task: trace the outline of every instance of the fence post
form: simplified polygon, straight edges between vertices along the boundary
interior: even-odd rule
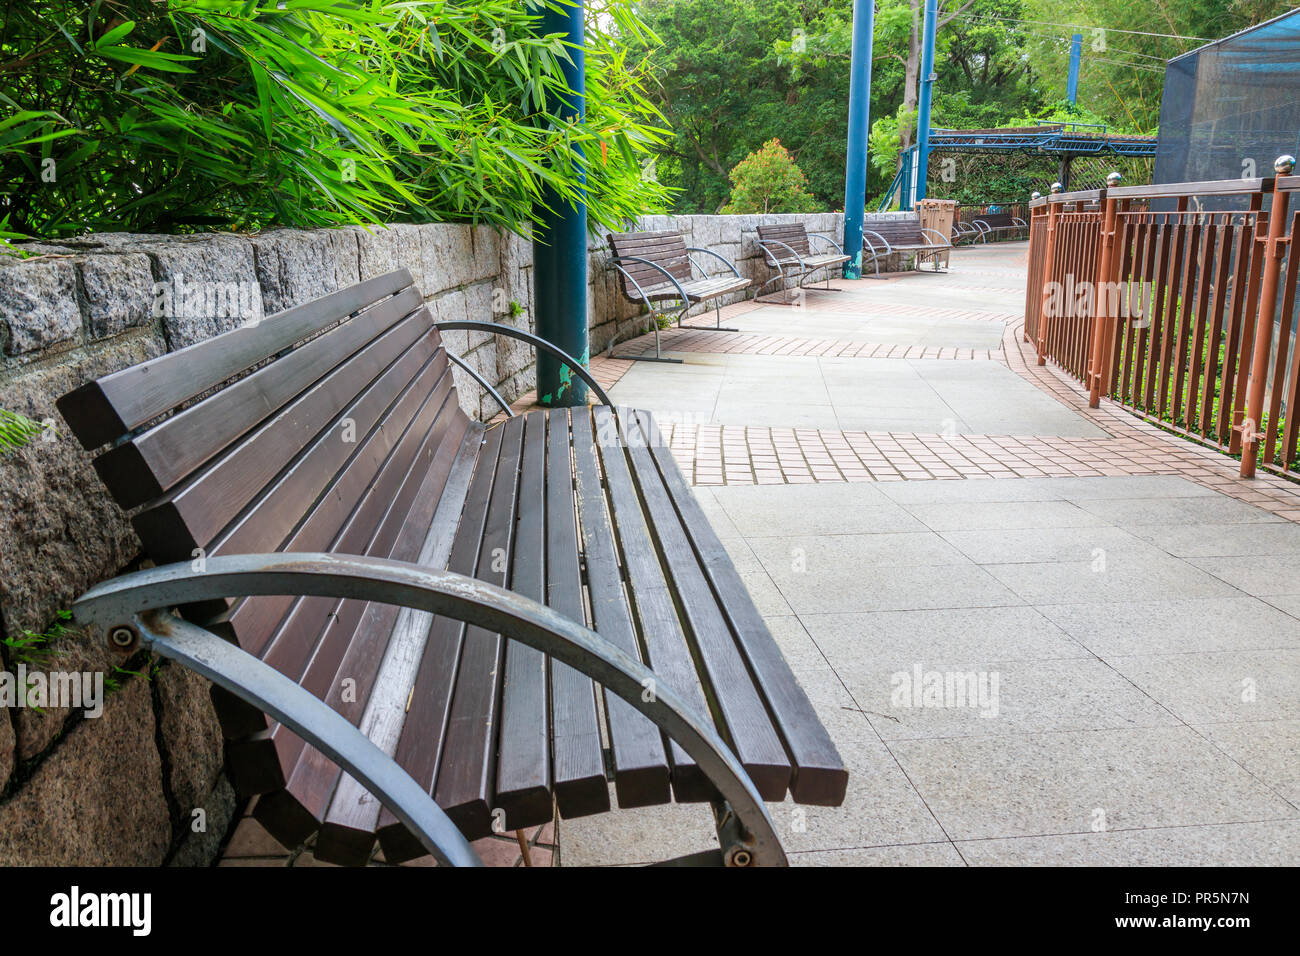
[[[1050,323],[1050,304],[1052,299],[1049,288],[1052,282],[1055,253],[1055,233],[1060,204],[1053,202],[1052,196],[1048,196],[1048,219],[1045,229],[1044,240],[1045,244],[1042,277],[1041,302],[1039,316],[1037,346],[1037,365],[1045,366],[1048,347],[1048,331]],[[1053,184],[1052,194],[1061,192],[1059,184]]]
[[[1273,189],[1267,236],[1264,240],[1263,268],[1254,334],[1246,413],[1241,425],[1241,449],[1240,478],[1254,478],[1260,440],[1264,435],[1262,423],[1268,364],[1273,342],[1273,318],[1276,307],[1281,265],[1286,248],[1282,238],[1285,231],[1289,193]],[[1291,156],[1279,156],[1273,167],[1278,176],[1290,175],[1296,161]]]
[[[1099,196],[1102,205],[1100,241],[1093,293],[1093,337],[1089,375],[1089,407],[1098,408],[1101,394],[1108,384],[1104,380],[1107,364],[1106,355],[1110,324],[1110,298],[1106,292],[1115,280],[1112,256],[1116,227],[1116,200],[1110,197],[1107,189],[1102,189]],[[1112,184],[1117,183],[1117,174],[1112,173],[1107,181]]]

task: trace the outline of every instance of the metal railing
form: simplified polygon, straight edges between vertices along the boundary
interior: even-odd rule
[[[1300,474],[1300,351],[1297,347],[1297,283],[1300,255],[1291,248],[1300,232],[1300,213],[1292,196],[1300,191],[1292,157],[1278,157],[1275,178],[1122,187],[1113,173],[1108,188],[1043,196],[1032,201],[1024,336],[1035,343],[1040,366],[1050,359],[1089,389],[1092,408],[1103,395],[1163,427],[1241,457],[1241,477],[1252,477],[1258,467],[1290,475]]]

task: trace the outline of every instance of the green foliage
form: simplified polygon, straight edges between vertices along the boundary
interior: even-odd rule
[[[642,164],[661,137],[657,112],[644,95],[644,54],[656,43],[627,0],[596,0],[589,4],[585,122],[562,114],[564,46],[557,36],[539,36],[540,0],[169,0],[25,0],[9,4],[0,28],[0,214],[5,233],[54,238],[97,229],[165,232],[200,227],[253,229],[274,225],[312,226],[393,221],[464,220],[526,231],[546,187],[564,203],[578,197],[582,175],[593,220],[608,226],[663,205],[664,189],[642,175]]]
[[[44,430],[42,425],[18,413],[0,408],[0,453],[22,447],[31,441]]]
[[[868,155],[870,164],[883,175],[892,176],[897,170],[901,148],[900,131],[915,126],[917,113],[915,109],[909,109],[901,103],[894,115],[886,115],[874,121],[869,132]]]
[[[730,177],[733,187],[729,202],[723,209],[723,214],[776,213],[793,213],[815,211],[819,202],[806,190],[807,178],[778,139],[772,139],[746,157],[731,170]]]

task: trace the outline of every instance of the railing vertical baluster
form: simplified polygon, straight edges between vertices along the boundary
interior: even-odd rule
[[[1047,221],[1044,238],[1043,282],[1037,332],[1037,364],[1041,366],[1045,365],[1048,352],[1048,337],[1051,324],[1050,287],[1054,279],[1054,263],[1056,256],[1057,226],[1060,204],[1053,202],[1049,196]]]
[[[1269,359],[1273,337],[1273,319],[1277,303],[1278,283],[1285,246],[1281,240],[1285,231],[1289,192],[1273,189],[1267,236],[1264,240],[1258,302],[1255,322],[1246,413],[1241,425],[1242,453],[1239,475],[1244,478],[1254,478],[1258,453]],[[1295,162],[1289,157],[1279,157],[1274,169],[1281,175],[1289,174]],[[1290,415],[1296,410],[1288,409]]]
[[[1111,298],[1108,293],[1116,279],[1114,272],[1116,263],[1113,256],[1116,225],[1116,201],[1107,194],[1107,190],[1101,190],[1102,220],[1100,234],[1100,246],[1097,258],[1094,289],[1093,324],[1093,337],[1088,379],[1089,391],[1089,408],[1099,408],[1101,392],[1109,385],[1104,381],[1107,365],[1106,342],[1114,336],[1110,330],[1111,316]]]

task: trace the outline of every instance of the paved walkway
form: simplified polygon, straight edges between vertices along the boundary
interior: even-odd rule
[[[1300,850],[1300,487],[1269,476],[1242,483],[1232,461],[1161,431],[1110,405],[1091,411],[1074,383],[1022,353],[1017,322],[1023,295],[1025,244],[957,251],[950,273],[835,285],[852,291],[810,293],[799,308],[745,304],[723,312],[743,333],[670,332],[664,338],[683,366],[596,360],[615,400],[655,410],[751,591],[851,768],[850,792],[843,808],[771,808],[794,862],[810,864],[1295,864]],[[562,864],[644,862],[707,847],[713,838],[708,813],[699,806],[674,806],[559,822]],[[972,704],[926,690],[960,674],[978,691]]]

